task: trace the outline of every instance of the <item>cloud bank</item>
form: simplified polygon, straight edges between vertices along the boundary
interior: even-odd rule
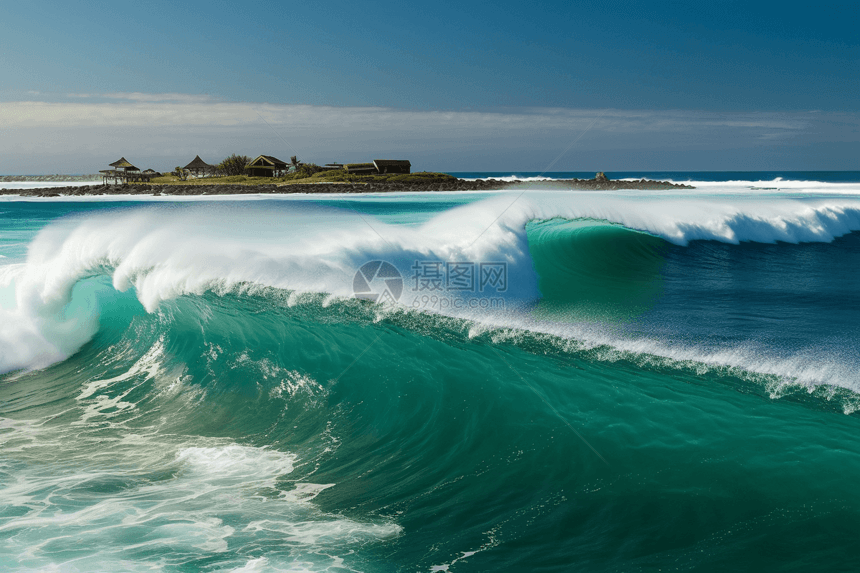
[[[705,112],[681,110],[641,110],[550,108],[525,108],[473,111],[431,111],[373,107],[340,107],[220,101],[205,95],[182,94],[111,93],[107,94],[67,94],[63,101],[39,101],[34,93],[29,101],[0,101],[0,173],[95,172],[122,154],[144,166],[165,169],[190,160],[196,153],[213,163],[232,152],[284,156],[297,155],[305,161],[355,161],[384,156],[410,158],[418,169],[461,170],[543,170],[567,148],[553,170],[693,169],[791,169],[792,165],[768,165],[774,161],[807,162],[796,169],[857,169],[852,160],[860,146],[860,118],[857,114],[808,112]]]

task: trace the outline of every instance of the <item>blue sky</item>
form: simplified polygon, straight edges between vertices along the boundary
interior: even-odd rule
[[[165,168],[189,161],[197,153],[212,162],[229,153],[295,155],[312,162],[347,161],[393,155],[409,157],[418,168],[446,170],[542,170],[558,157],[554,170],[697,169],[856,169],[860,148],[860,4],[820,2],[811,7],[733,2],[680,2],[470,3],[466,2],[356,3],[188,2],[90,3],[38,2],[4,4],[0,36],[0,173],[94,172],[119,153],[148,166]]]

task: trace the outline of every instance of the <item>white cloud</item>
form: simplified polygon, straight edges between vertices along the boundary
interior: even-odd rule
[[[111,126],[230,126],[267,123],[271,125],[369,131],[408,130],[419,132],[426,130],[453,130],[472,133],[550,130],[559,131],[582,130],[594,121],[593,131],[672,132],[711,129],[748,129],[800,131],[813,120],[806,114],[768,113],[723,113],[684,111],[591,110],[585,109],[531,108],[494,111],[417,111],[379,107],[342,107],[213,101],[206,95],[119,93],[114,94],[78,94],[73,97],[122,100],[115,102],[69,102],[18,101],[0,103],[0,126],[12,127],[61,126]]]
[[[232,152],[295,155],[310,161],[355,160],[374,154],[406,156],[438,168],[517,164],[513,169],[543,168],[547,162],[569,147],[568,159],[607,158],[607,170],[614,160],[627,166],[632,158],[645,157],[659,165],[672,164],[659,156],[673,160],[696,149],[706,161],[710,150],[736,150],[790,145],[799,146],[828,142],[860,143],[860,116],[851,113],[767,112],[709,112],[678,110],[607,110],[550,108],[522,108],[481,111],[427,111],[377,107],[342,107],[218,101],[205,95],[173,94],[114,93],[110,94],[78,94],[69,101],[38,101],[45,96],[30,95],[30,101],[0,102],[0,173],[41,172],[50,164],[67,172],[96,171],[115,154],[140,157],[149,165],[170,167],[199,153],[210,161]]]
[[[113,92],[115,93],[95,94],[74,93],[66,94],[69,98],[92,99],[101,99],[126,100],[142,102],[173,102],[200,103],[212,101],[214,98],[204,94],[199,95],[193,94],[165,93],[159,94],[136,92]],[[34,95],[38,95],[37,91]]]

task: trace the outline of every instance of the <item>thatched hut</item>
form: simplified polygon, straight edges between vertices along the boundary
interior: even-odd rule
[[[215,167],[202,160],[199,155],[196,155],[194,159],[182,169],[194,174],[196,178],[209,173],[214,173]]]
[[[108,165],[117,170],[121,170],[124,172],[134,172],[141,171],[122,156],[120,159]]]
[[[115,183],[125,183],[133,181],[137,181],[148,180],[148,176],[143,175],[138,168],[122,157],[120,159],[110,164],[113,169],[99,171],[102,175],[104,184],[111,180]]]
[[[256,177],[274,177],[286,173],[288,168],[288,164],[274,157],[265,155],[260,155],[249,163],[246,167],[249,175]]]

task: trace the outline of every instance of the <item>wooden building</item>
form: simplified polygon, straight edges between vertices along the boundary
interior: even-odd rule
[[[138,171],[140,170],[123,157],[120,158],[120,159],[110,164],[109,165],[115,169],[124,171],[125,172]]]
[[[148,181],[152,177],[147,173],[142,173],[138,168],[123,157],[109,165],[114,169],[104,170],[99,171],[101,172],[105,186],[110,181],[116,184],[125,184],[131,182],[143,182]]]
[[[197,154],[194,159],[187,165],[183,169],[193,174],[198,178],[207,174],[213,174],[215,170],[215,166],[208,164],[199,157]]]
[[[288,169],[288,164],[274,157],[265,155],[260,155],[249,163],[246,167],[249,175],[255,177],[275,177],[286,173]]]

